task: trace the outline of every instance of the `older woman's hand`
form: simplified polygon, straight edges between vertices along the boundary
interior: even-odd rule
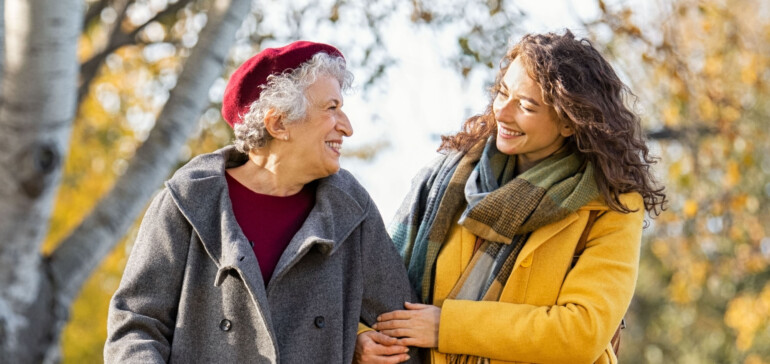
[[[367,331],[358,335],[356,342],[354,358],[353,364],[382,364],[400,363],[409,359],[408,348],[397,344],[397,339],[391,337],[375,331]]]
[[[395,338],[399,338],[398,343],[402,345],[429,348],[436,348],[438,345],[439,321],[440,321],[441,309],[433,305],[417,304],[406,302],[405,306],[408,310],[402,310],[394,311],[380,315],[377,319],[379,321],[372,327],[382,333]]]

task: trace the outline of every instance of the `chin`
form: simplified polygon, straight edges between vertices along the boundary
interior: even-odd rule
[[[516,154],[515,152],[515,148],[511,146],[500,138],[498,137],[496,140],[496,147],[498,150],[500,152],[507,155],[512,155]]]
[[[340,165],[338,164],[335,166],[328,166],[330,167],[326,169],[327,174],[323,177],[327,177],[336,173],[340,170]]]

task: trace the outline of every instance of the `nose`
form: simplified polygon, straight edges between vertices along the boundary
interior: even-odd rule
[[[352,123],[351,125],[350,121],[347,116],[344,112],[340,110],[340,116],[338,119],[336,129],[344,135],[348,137],[352,136],[353,132]]]
[[[493,106],[493,110],[495,118],[500,121],[511,121],[515,116],[515,114],[518,109],[518,103],[516,99],[512,98],[500,100],[495,100]]]

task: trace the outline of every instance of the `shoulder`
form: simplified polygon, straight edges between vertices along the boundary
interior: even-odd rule
[[[465,153],[458,151],[449,151],[451,152],[439,154],[417,172],[412,179],[412,185],[413,187],[424,185],[429,188],[432,186],[438,177],[449,173],[459,161]]]
[[[627,193],[619,195],[619,200],[623,205],[636,212],[644,212],[644,203],[643,198],[640,193],[634,192]],[[611,210],[605,201],[601,198],[597,198],[583,206],[578,210],[586,210],[611,211]]]
[[[213,177],[223,177],[225,168],[244,163],[249,158],[244,154],[239,152],[232,146],[227,146],[216,151],[199,155],[193,158],[175,172],[168,183],[177,184],[184,184],[191,181],[201,180]]]
[[[599,229],[602,227],[620,231],[632,231],[641,234],[644,224],[645,212],[643,199],[640,193],[633,192],[633,193],[620,194],[619,198],[621,203],[632,211],[626,213],[613,210],[602,200],[596,200],[591,202],[580,209],[579,212],[587,214],[591,211],[600,211],[593,229]]]
[[[368,192],[350,172],[344,169],[340,169],[337,173],[324,178],[320,179],[317,191],[317,199],[328,200],[335,200],[338,202],[346,202],[359,208],[362,212],[366,212],[370,207],[372,200]]]

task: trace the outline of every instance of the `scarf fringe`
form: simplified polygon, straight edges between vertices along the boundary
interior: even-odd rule
[[[447,354],[446,356],[448,364],[490,364],[490,358],[484,358],[475,356],[460,354]]]

